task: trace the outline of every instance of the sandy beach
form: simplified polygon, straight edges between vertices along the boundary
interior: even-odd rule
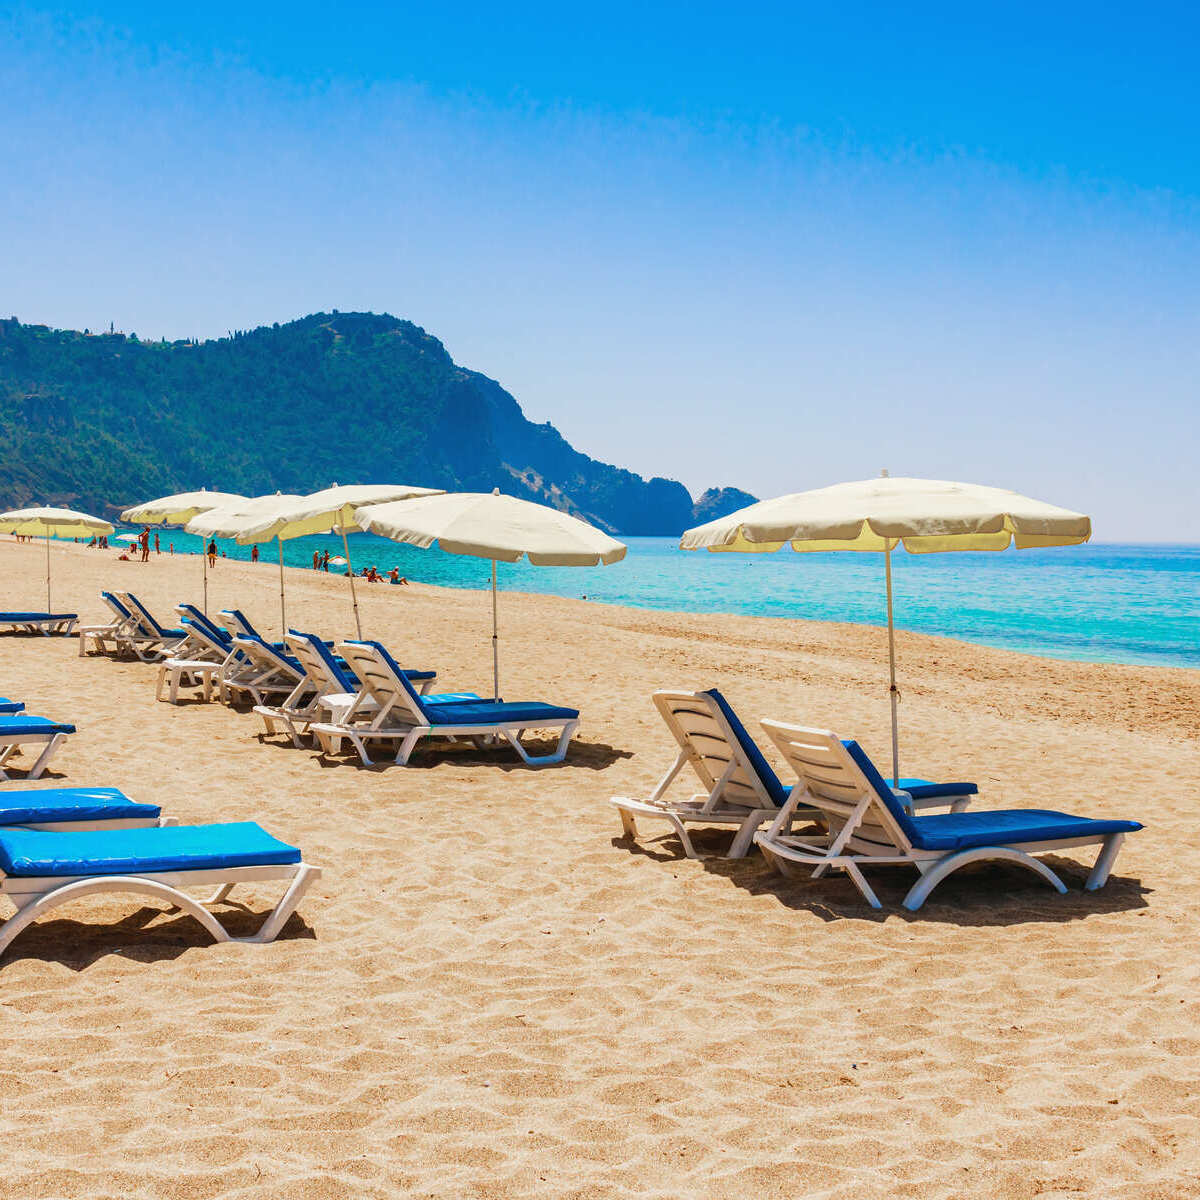
[[[501,597],[503,694],[578,706],[584,719],[565,766],[532,772],[503,751],[418,752],[411,767],[367,770],[262,736],[259,718],[217,705],[155,703],[155,667],[79,656],[75,639],[0,637],[0,692],[79,727],[39,785],[113,785],[185,822],[254,819],[326,870],[276,944],[213,946],[196,922],[130,896],[88,901],[26,931],[0,963],[1,1197],[818,1197],[1175,1197],[1200,1195],[1200,956],[1196,955],[1200,672],[1058,662],[901,632],[902,772],[979,782],[979,807],[1043,807],[1140,820],[1103,892],[1081,892],[1091,856],[1054,860],[1071,890],[1061,897],[1026,872],[994,866],[950,878],[915,917],[899,909],[911,872],[873,871],[884,911],[872,912],[845,878],[783,881],[760,859],[686,861],[664,826],[644,825],[641,845],[626,844],[606,796],[645,794],[673,758],[673,744],[649,701],[656,687],[721,687],[755,734],[763,716],[834,728],[886,762],[889,741],[883,629],[737,617],[677,615],[510,593]],[[386,642],[406,666],[437,668],[439,691],[490,686],[490,607],[486,594],[417,586],[361,588],[364,631]],[[54,546],[54,607],[102,621],[101,587],[133,589],[160,616],[201,595],[199,559],[162,556],[143,566],[72,546]],[[289,569],[288,622],[333,638],[353,631],[345,579]],[[279,628],[277,568],[222,560],[210,577],[210,612],[235,603],[271,633]],[[44,548],[0,543],[0,608],[42,607]],[[227,920],[247,932],[276,896],[265,890]],[[716,830],[697,844],[721,852],[730,834]]]

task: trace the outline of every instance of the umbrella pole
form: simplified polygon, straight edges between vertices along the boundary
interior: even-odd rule
[[[344,552],[347,563],[352,603],[358,639],[362,640],[362,632],[354,580],[354,574],[345,527],[340,530],[343,542]]]
[[[892,572],[891,565],[891,547],[885,543],[885,569],[887,606],[889,669],[889,688],[891,715],[893,786],[898,786],[898,711],[899,692],[896,683],[896,663],[894,633]]]
[[[206,541],[202,538],[202,548],[203,582],[203,613],[207,618],[208,589],[207,586],[207,546]]]
[[[496,560],[492,559],[491,565],[492,603],[493,629],[492,639],[494,678],[494,701],[499,702],[498,629],[497,592],[497,571]]]
[[[279,562],[280,582],[281,624],[281,638],[285,636],[287,631],[284,589],[284,566],[282,548],[282,539],[277,536]]]
[[[46,540],[46,576],[47,598],[47,613],[52,613],[51,596],[51,572],[50,549],[50,537],[47,533]]]

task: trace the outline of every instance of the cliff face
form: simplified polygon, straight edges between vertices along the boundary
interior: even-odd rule
[[[757,497],[733,487],[711,488],[705,491],[693,506],[692,517],[692,524],[702,524],[720,518],[756,502]]]
[[[269,491],[306,492],[337,482],[399,481],[458,490],[504,490],[568,510],[614,533],[675,535],[694,521],[692,499],[680,482],[637,475],[593,459],[571,447],[552,426],[528,422],[515,399],[495,381],[456,365],[439,341],[414,324],[387,315],[324,313],[207,342],[143,343],[133,335],[78,333],[0,320],[0,504],[60,503],[106,513],[154,496],[201,486],[258,494]]]

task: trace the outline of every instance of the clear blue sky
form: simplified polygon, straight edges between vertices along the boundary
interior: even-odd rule
[[[890,471],[1006,485],[1093,513],[1099,539],[1200,541],[1200,15],[1182,5],[478,4],[123,4],[19,5],[0,16],[0,311],[64,327],[116,326],[144,337],[212,336],[328,308],[390,310],[439,335],[457,361],[501,380],[535,420],[551,419],[581,450],[645,473],[677,477],[694,489],[730,483],[764,496]]]

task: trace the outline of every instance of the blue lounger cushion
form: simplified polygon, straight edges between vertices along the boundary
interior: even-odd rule
[[[578,710],[535,702],[508,702],[491,700],[455,701],[439,701],[420,696],[408,681],[407,674],[398,665],[387,649],[379,642],[365,639],[355,644],[367,645],[376,649],[407,691],[417,710],[421,712],[431,726],[472,725],[525,722],[530,728],[538,721],[576,720],[579,715]]]
[[[468,692],[451,693],[427,694],[420,697],[424,705],[437,704],[449,704],[470,701],[477,701],[481,699],[476,693]]]
[[[65,620],[77,620],[79,615],[72,613],[20,612],[2,612],[0,616],[0,624]]]
[[[578,710],[536,702],[496,702],[489,700],[437,703],[426,706],[426,715],[431,725],[487,725],[504,723],[536,725],[538,721],[576,720],[579,715]]]
[[[774,803],[780,807],[787,801],[792,789],[783,785],[734,711],[719,691],[715,688],[707,690],[706,694],[712,698],[724,716],[747,758],[755,770]]]
[[[202,612],[197,606],[190,604],[181,604],[180,606],[188,615],[182,619],[184,625],[191,623],[202,628],[212,639],[228,647],[232,642],[232,635],[226,630],[217,625]]]
[[[292,636],[306,640],[317,654],[321,656],[332,676],[337,680],[345,693],[351,694],[358,690],[358,681],[342,657],[333,655],[329,649],[330,644],[310,634],[302,633],[294,629],[290,631]],[[437,678],[436,670],[404,669],[402,673],[407,680],[422,682]],[[476,698],[472,695],[462,698]]]
[[[1082,818],[1049,810],[999,810],[955,813],[916,817],[908,815],[865,752],[851,739],[842,742],[915,848],[933,851],[950,851],[982,846],[995,846],[1042,842],[1082,837],[1100,837],[1115,833],[1135,832],[1143,827],[1139,822]]]
[[[19,713],[0,716],[0,745],[6,735],[29,736],[39,734],[74,733],[76,729],[75,725],[56,722],[48,718],[26,713]]]
[[[134,802],[117,789],[103,788],[56,788],[18,791],[0,791],[0,826],[61,821],[85,821],[127,819],[155,819],[161,816],[160,806]]]
[[[1078,817],[1051,810],[1029,809],[967,812],[913,817],[919,839],[913,842],[918,848],[928,850],[965,850],[973,847],[1045,842],[1063,839],[1100,837],[1112,834],[1134,832],[1143,828],[1139,822],[1124,820],[1100,820]]]
[[[231,869],[239,867],[295,864],[301,862],[301,851],[278,840],[253,822],[77,832],[0,829],[0,870],[11,876],[88,876]]]
[[[938,783],[916,778],[901,778],[896,787],[908,793],[915,800],[950,798],[968,795],[978,794],[978,786],[971,782],[952,782]]]
[[[10,715],[23,712],[25,708],[24,703],[6,698],[0,698],[0,715]]]

